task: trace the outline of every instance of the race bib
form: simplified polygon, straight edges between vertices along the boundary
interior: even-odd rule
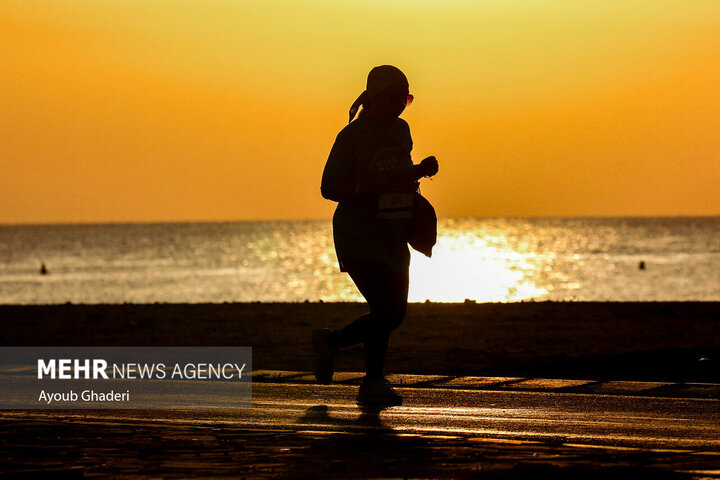
[[[391,194],[383,194],[379,195],[378,206],[378,218],[385,219],[391,219],[410,218],[412,215],[412,209],[415,193],[393,193]]]

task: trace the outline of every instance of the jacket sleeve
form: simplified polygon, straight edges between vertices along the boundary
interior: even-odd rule
[[[338,202],[344,200],[343,196],[343,192],[347,189],[347,183],[352,180],[353,158],[353,153],[352,146],[347,134],[347,131],[343,130],[337,136],[330,153],[323,172],[321,184],[321,193],[324,198]],[[346,187],[342,190],[342,186]]]

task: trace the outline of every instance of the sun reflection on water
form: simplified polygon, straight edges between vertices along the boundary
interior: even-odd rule
[[[465,230],[450,228],[439,232],[438,242],[433,251],[433,257],[429,259],[418,252],[412,251],[411,258],[409,302],[421,302],[427,300],[441,302],[459,302],[469,299],[481,302],[508,302],[532,299],[544,299],[550,290],[543,286],[540,279],[542,271],[552,262],[552,255],[540,255],[527,248],[527,244],[515,241],[502,231]]]

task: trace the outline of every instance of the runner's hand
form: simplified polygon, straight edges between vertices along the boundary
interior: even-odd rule
[[[437,159],[433,156],[429,156],[421,161],[420,165],[421,171],[423,175],[429,177],[433,176],[437,173],[439,168]]]

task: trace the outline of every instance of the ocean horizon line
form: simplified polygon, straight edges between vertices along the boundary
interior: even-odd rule
[[[284,219],[246,219],[224,220],[153,220],[127,221],[123,220],[112,221],[44,222],[32,222],[0,223],[0,227],[51,226],[77,226],[138,225],[173,225],[196,224],[231,224],[246,223],[251,224],[274,223],[295,223],[332,222],[332,216],[322,218]],[[559,216],[552,215],[544,216],[521,216],[499,215],[477,216],[438,216],[438,220],[489,220],[498,219],[521,220],[599,220],[668,219],[720,219],[720,213],[713,215],[583,215]]]

